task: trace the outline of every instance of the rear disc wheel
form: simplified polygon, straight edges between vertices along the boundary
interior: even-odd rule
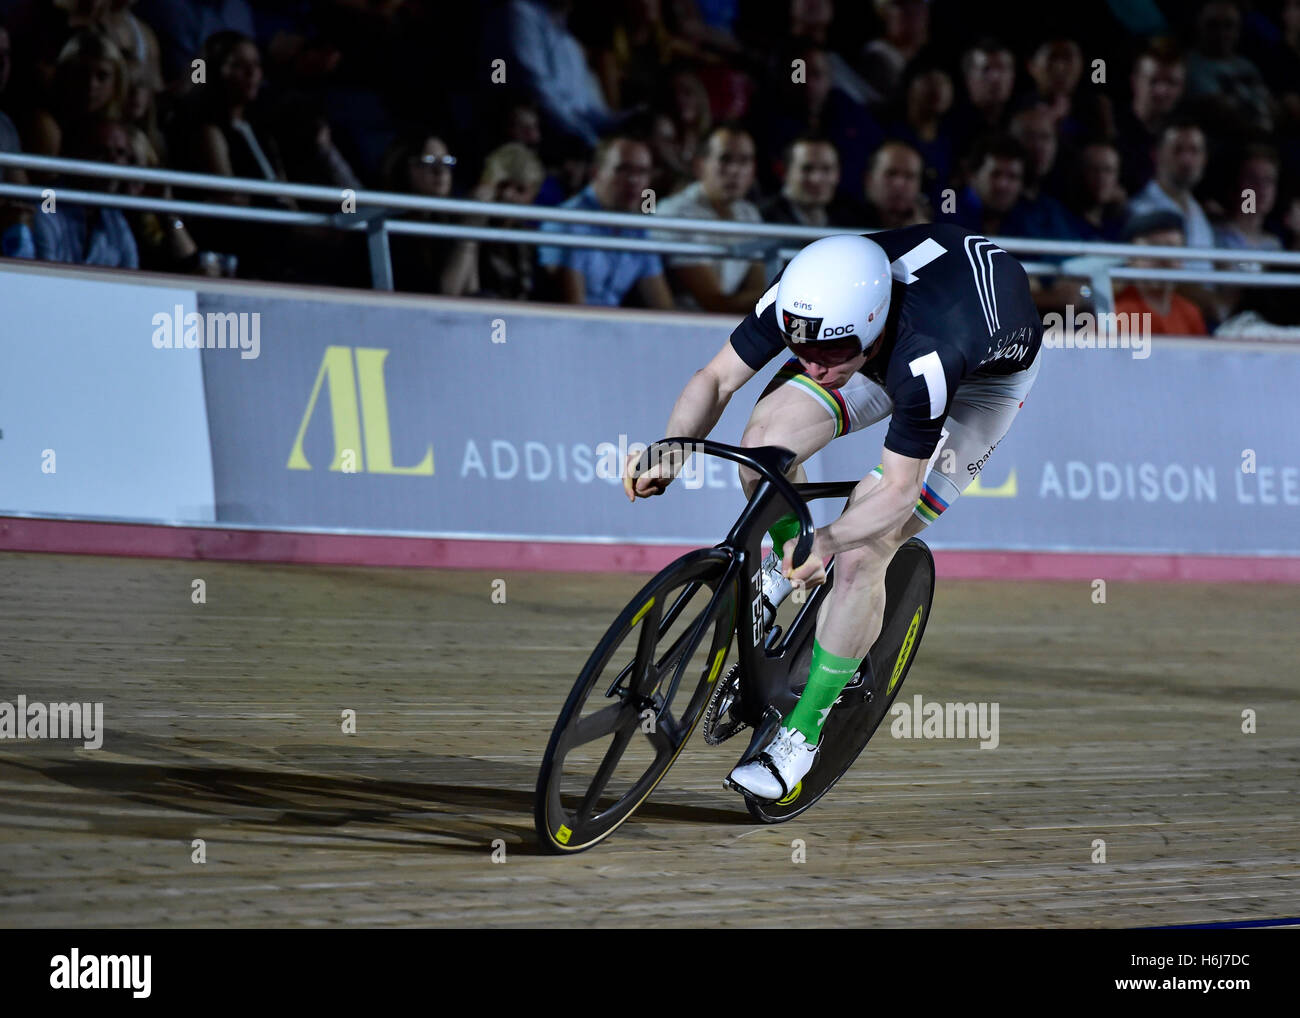
[[[767,824],[788,821],[811,807],[834,786],[862,752],[888,712],[914,660],[929,617],[934,588],[934,562],[927,545],[913,537],[900,546],[886,572],[886,604],[881,633],[868,654],[871,662],[870,681],[855,687],[852,680],[829,712],[822,730],[818,758],[805,778],[785,797],[775,802],[763,801],[746,794],[746,806],[754,818]],[[791,674],[806,682],[811,661],[812,625],[799,652],[791,654]]]

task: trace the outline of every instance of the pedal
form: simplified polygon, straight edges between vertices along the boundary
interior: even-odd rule
[[[754,760],[773,738],[782,720],[782,715],[774,708],[769,706],[764,713],[763,720],[755,730],[750,742],[745,751],[735,766],[739,766]]]

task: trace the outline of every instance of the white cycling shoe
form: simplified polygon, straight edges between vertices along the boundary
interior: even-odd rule
[[[811,769],[817,756],[817,747],[808,744],[804,735],[796,730],[782,727],[775,738],[752,762],[734,768],[728,777],[730,782],[760,799],[777,800],[786,797]]]

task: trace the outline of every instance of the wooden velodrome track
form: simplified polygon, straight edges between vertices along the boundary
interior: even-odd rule
[[[645,576],[506,573],[506,604],[491,601],[493,573],[308,567],[0,554],[0,701],[103,701],[106,735],[99,751],[54,741],[0,741],[0,926],[638,925],[1135,926],[1295,916],[1300,908],[1300,587],[1110,584],[1106,605],[1093,604],[1089,583],[940,582],[927,635],[899,700],[998,702],[999,746],[981,751],[976,741],[895,739],[884,725],[857,764],[820,805],[786,826],[754,826],[738,797],[720,786],[745,740],[709,748],[698,734],[641,812],[606,842],[586,854],[559,858],[538,855],[530,810],[539,761],[556,714],[587,653]],[[357,734],[342,734],[342,710],[357,711]],[[191,603],[192,579],[206,581],[206,604]],[[1242,734],[1244,709],[1256,711],[1258,732]],[[206,863],[192,862],[194,838],[206,842]],[[793,840],[803,840],[806,862],[792,862]],[[492,862],[493,840],[504,841],[505,862]],[[1096,840],[1105,840],[1106,862],[1093,862]]]

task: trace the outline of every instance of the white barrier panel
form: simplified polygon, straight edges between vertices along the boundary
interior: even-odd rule
[[[201,522],[215,519],[211,457],[199,350],[154,348],[155,316],[195,310],[194,291],[0,270],[0,494],[0,512],[175,522]]]

